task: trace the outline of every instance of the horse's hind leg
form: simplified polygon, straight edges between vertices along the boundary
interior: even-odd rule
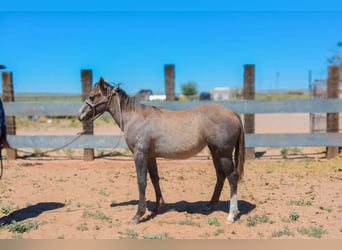
[[[234,221],[239,212],[238,207],[237,193],[237,189],[238,181],[239,177],[235,169],[228,175],[228,179],[230,186],[230,191],[231,195],[230,200],[230,206],[229,213],[227,219],[227,220],[232,221]]]
[[[224,184],[225,178],[226,178],[229,171],[229,166],[227,166],[226,159],[222,158],[220,154],[215,146],[209,146],[213,159],[213,163],[216,171],[216,178],[217,176],[215,188],[211,199],[208,206],[208,209],[211,210],[218,204],[219,200]]]
[[[220,196],[224,183],[225,178],[227,178],[229,182],[231,195],[230,198],[230,205],[229,214],[227,218],[230,221],[234,221],[235,217],[239,213],[238,209],[237,198],[237,193],[238,175],[234,167],[234,164],[231,157],[226,155],[230,155],[226,153],[221,155],[220,152],[212,147],[210,147],[216,172],[217,179],[213,195],[209,204],[209,208],[212,209],[219,201]]]
[[[213,154],[213,160],[216,172],[216,177],[217,177],[214,191],[211,199],[208,205],[208,209],[211,210],[218,204],[219,200],[223,187],[226,176],[221,166],[220,160],[216,157]]]
[[[150,159],[148,163],[148,169],[151,180],[155,190],[156,200],[156,207],[155,209],[157,213],[164,204],[164,199],[163,199],[159,183],[159,178],[156,160],[155,158],[151,159]]]

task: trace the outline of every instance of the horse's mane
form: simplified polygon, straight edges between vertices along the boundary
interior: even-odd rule
[[[122,108],[127,111],[131,111],[140,112],[146,113],[154,111],[160,111],[160,108],[159,108],[155,106],[146,105],[139,102],[133,97],[129,96],[123,89],[118,86],[117,91],[118,95],[119,94],[121,101]]]

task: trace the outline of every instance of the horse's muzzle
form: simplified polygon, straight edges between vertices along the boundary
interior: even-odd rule
[[[91,115],[90,116],[91,112],[86,110],[90,108],[88,106],[87,104],[83,104],[83,105],[80,109],[78,113],[78,117],[79,121],[86,121],[90,119]]]

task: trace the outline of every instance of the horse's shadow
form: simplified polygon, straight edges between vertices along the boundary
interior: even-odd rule
[[[155,212],[155,204],[157,203],[147,200],[147,209],[152,213],[145,219],[147,220],[152,219],[158,215],[158,214],[162,214],[173,211],[180,212],[186,212],[190,214],[197,214],[208,215],[215,211],[222,211],[228,214],[229,210],[230,201],[220,201],[218,205],[214,209],[210,210],[207,209],[207,205],[209,204],[209,201],[197,201],[193,202],[181,201],[173,203],[165,203],[158,213]],[[242,215],[246,215],[256,208],[256,205],[243,200],[238,200],[239,213],[236,219],[239,219]],[[138,200],[132,200],[126,202],[111,204],[111,207],[118,207],[132,205],[138,205]]]
[[[61,208],[65,206],[65,204],[57,202],[41,202],[34,205],[26,206],[28,207],[16,210],[5,216],[0,218],[0,225],[5,225],[9,224],[13,221],[19,222],[30,218],[34,218],[38,216],[42,213],[47,211],[56,209]]]

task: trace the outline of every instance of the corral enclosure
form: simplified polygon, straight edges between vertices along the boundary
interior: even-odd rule
[[[249,157],[254,157],[253,147],[273,147],[306,146],[328,146],[328,157],[333,157],[337,155],[342,139],[341,134],[338,133],[339,129],[338,120],[339,114],[342,110],[341,99],[299,100],[254,100],[255,96],[254,81],[254,65],[244,65],[244,101],[238,101],[216,102],[244,115],[244,123],[246,135],[246,144]],[[69,148],[84,148],[84,156],[86,160],[92,160],[94,156],[93,148],[126,147],[125,142],[118,137],[114,138],[102,135],[93,135],[94,126],[92,122],[83,123],[83,128],[84,134],[81,136],[36,136],[38,135],[24,136],[16,135],[15,126],[15,116],[76,116],[81,103],[68,102],[50,103],[36,103],[14,102],[12,76],[11,72],[3,72],[3,87],[4,91],[3,96],[6,113],[8,117],[7,122],[9,140],[14,148],[57,148],[65,146]],[[289,133],[255,134],[255,114],[290,113],[315,113],[328,113],[327,120],[328,133],[324,134],[296,133]],[[174,100],[174,67],[171,65],[165,65],[165,78],[166,92],[167,100]],[[190,102],[181,102],[167,101],[165,102],[153,102],[153,105],[160,106],[173,110],[179,110],[193,107],[202,103],[194,101]],[[92,74],[91,70],[81,70],[82,94],[82,100],[86,99],[92,85]],[[330,92],[334,93],[338,87],[340,79],[338,67],[331,66],[329,69],[328,81],[332,84],[329,84]],[[9,153],[10,158],[15,158],[15,152],[11,151]],[[333,94],[328,98],[337,98]]]
[[[89,239],[210,239],[247,238],[252,239],[287,238],[342,238],[342,201],[340,193],[342,186],[342,157],[338,155],[329,160],[325,159],[326,146],[341,147],[341,136],[338,132],[314,135],[309,133],[309,113],[315,110],[336,113],[342,112],[341,100],[298,100],[266,101],[245,100],[220,103],[244,114],[255,114],[253,133],[246,135],[247,147],[255,147],[256,159],[247,161],[243,180],[239,186],[238,195],[240,214],[236,223],[227,224],[226,218],[229,207],[229,187],[225,185],[218,208],[208,214],[204,209],[209,201],[215,182],[215,174],[209,154],[205,151],[190,160],[174,161],[159,159],[159,168],[162,189],[167,203],[159,214],[153,213],[154,193],[149,180],[147,190],[147,203],[149,211],[144,221],[136,226],[130,225],[131,217],[136,209],[138,195],[133,157],[125,150],[125,144],[119,130],[107,116],[94,123],[94,135],[85,135],[64,149],[44,156],[34,157],[19,151],[17,160],[5,160],[4,176],[0,183],[0,238]],[[42,102],[12,103],[5,102],[5,110],[9,116],[39,115],[40,119],[23,124],[16,122],[17,134],[8,136],[13,146],[30,150],[34,153],[63,145],[71,140],[82,128],[82,124],[73,118],[66,120],[50,119],[45,116],[73,116],[80,106],[81,102],[55,103]],[[200,102],[165,102],[153,104],[163,105],[174,110],[186,108],[200,104]],[[82,151],[84,147],[95,147],[95,161],[82,161]]]

